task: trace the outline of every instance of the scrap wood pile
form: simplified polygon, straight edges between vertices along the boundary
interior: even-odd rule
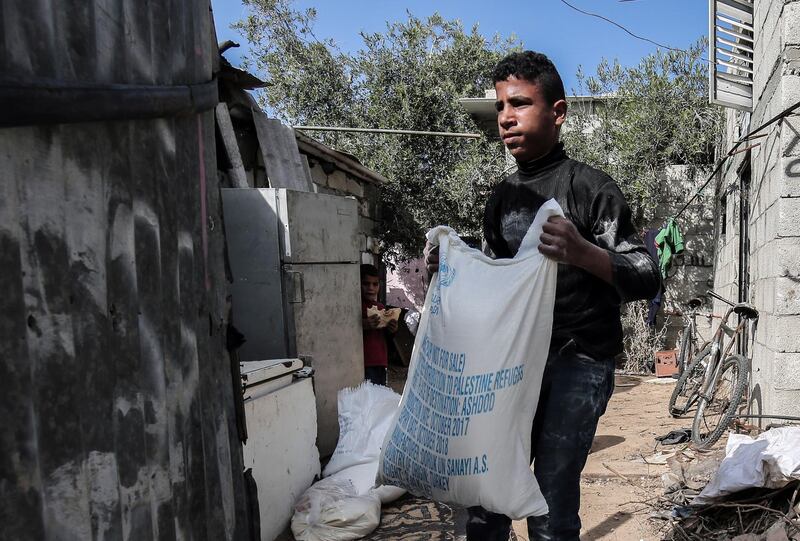
[[[666,539],[678,541],[800,541],[800,497],[798,493],[800,481],[795,481],[782,488],[773,490],[753,489],[742,491],[721,501],[695,509],[682,507],[677,509]]]
[[[725,448],[703,453],[687,449],[680,450],[667,460],[671,471],[661,476],[666,494],[660,500],[662,508],[652,516],[667,520],[666,540],[674,541],[800,541],[800,427],[785,427],[766,431],[756,438],[732,433]]]

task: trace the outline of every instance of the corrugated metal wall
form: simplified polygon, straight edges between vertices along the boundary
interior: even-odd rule
[[[241,451],[236,433],[229,359],[225,350],[226,294],[221,214],[217,183],[213,112],[162,119],[0,129],[0,540],[243,539],[245,526]],[[11,79],[50,78],[58,81],[170,85],[210,81],[216,49],[208,0],[0,0],[0,74]]]

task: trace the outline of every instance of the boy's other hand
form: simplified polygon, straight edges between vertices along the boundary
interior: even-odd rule
[[[439,271],[439,245],[433,245],[429,242],[427,242],[424,251],[424,256],[427,273],[428,272],[431,276]]]
[[[370,316],[362,319],[362,325],[365,330],[370,330],[377,329],[380,323],[381,319],[378,314],[374,314]]]
[[[398,321],[396,320],[390,320],[387,324],[387,329],[390,333],[394,333],[397,331],[398,327]]]
[[[553,216],[543,225],[540,240],[539,251],[546,256],[558,262],[582,267],[592,245],[582,237],[573,223],[561,216]]]

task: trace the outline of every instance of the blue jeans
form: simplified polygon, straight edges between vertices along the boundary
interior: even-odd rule
[[[558,350],[551,350],[543,376],[541,392],[533,426],[531,451],[534,473],[549,508],[549,514],[541,517],[528,517],[527,524],[531,541],[579,541],[581,522],[579,517],[580,499],[580,476],[592,444],[599,419],[604,413],[614,387],[614,359],[596,360],[575,350],[573,342]],[[489,512],[480,507],[468,508],[467,541],[508,541],[511,519],[504,515]]]

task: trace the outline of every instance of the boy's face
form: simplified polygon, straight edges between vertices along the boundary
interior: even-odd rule
[[[361,281],[361,286],[362,298],[369,301],[377,302],[377,298],[380,284],[378,277],[372,276],[364,276]]]
[[[560,128],[566,117],[566,102],[560,99],[551,105],[545,98],[538,84],[511,76],[508,80],[495,82],[497,118],[500,136],[514,158],[519,161],[524,162],[540,158],[547,154],[558,141]]]

